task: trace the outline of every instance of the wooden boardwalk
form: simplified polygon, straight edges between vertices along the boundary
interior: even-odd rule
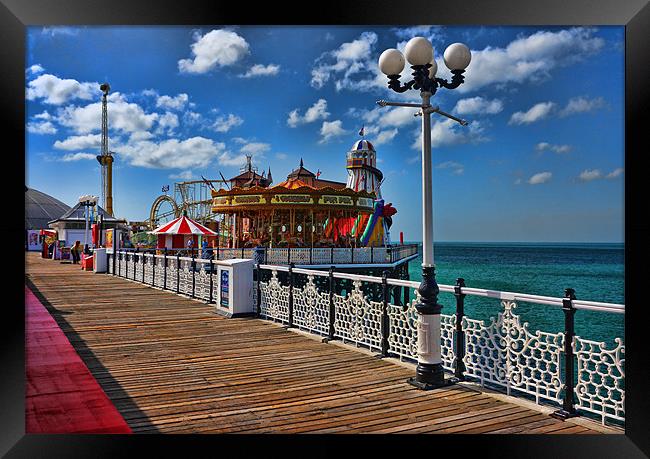
[[[40,258],[40,254],[28,253],[27,258],[27,283],[53,316],[96,380],[135,433],[399,433],[623,433],[583,419],[560,421],[537,409],[461,385],[430,391],[419,391],[405,382],[414,370],[340,345],[327,344],[261,319],[227,319],[215,314],[210,305],[112,276],[82,272],[78,266]]]

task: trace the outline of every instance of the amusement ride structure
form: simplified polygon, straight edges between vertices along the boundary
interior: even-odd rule
[[[110,84],[104,83],[99,86],[102,93],[102,116],[101,139],[101,152],[97,159],[101,166],[101,201],[103,207],[109,215],[113,216],[112,183],[112,169],[113,157],[111,152],[108,147],[108,122],[107,97],[110,90]]]

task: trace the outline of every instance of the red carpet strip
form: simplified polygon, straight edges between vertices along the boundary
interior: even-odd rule
[[[26,329],[26,433],[132,433],[130,428],[94,378],[53,318],[29,288],[25,287]]]

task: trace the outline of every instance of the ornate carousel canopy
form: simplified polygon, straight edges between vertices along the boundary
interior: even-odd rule
[[[256,186],[247,188],[236,187],[230,190],[221,189],[217,191],[212,191],[213,202],[212,211],[216,213],[231,213],[243,210],[284,209],[341,210],[346,210],[363,213],[369,213],[373,211],[374,194],[363,191],[356,192],[348,188],[339,189],[331,187],[317,188],[309,185],[296,177],[290,177],[285,181],[275,186],[268,188]]]

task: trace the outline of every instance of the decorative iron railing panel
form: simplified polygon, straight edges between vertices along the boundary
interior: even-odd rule
[[[210,301],[210,266],[208,260],[196,260],[195,283],[195,287],[194,294],[195,298],[202,299],[206,301]]]
[[[154,272],[153,264],[155,261],[155,255],[151,254],[143,254],[144,268],[144,283],[152,285],[153,281],[153,270]]]
[[[192,294],[192,275],[193,269],[192,264],[192,260],[187,258],[181,258],[181,265],[179,275],[179,292],[188,296]]]
[[[164,284],[165,268],[164,264],[165,262],[165,256],[156,255],[155,258],[156,266],[155,264],[154,282],[154,286],[161,288],[163,288]]]
[[[259,286],[260,296],[260,315],[270,319],[276,320],[282,323],[288,323],[289,315],[289,286],[281,284],[278,278],[278,270],[272,270],[271,275],[271,279],[267,282],[261,281]]]
[[[133,279],[138,282],[143,282],[143,254],[137,253],[139,254],[135,254],[136,262],[134,266],[134,270],[129,269],[130,272],[134,275]]]
[[[505,311],[498,313],[497,319],[493,318],[487,326],[483,321],[463,318],[463,329],[465,336],[466,354],[464,360],[466,370],[465,375],[478,379],[482,384],[489,383],[506,388],[508,394],[513,390],[535,395],[537,403],[542,398],[556,402],[560,402],[561,378],[560,373],[561,357],[564,341],[564,333],[553,334],[537,331],[534,335],[528,331],[528,323],[521,324],[519,316],[513,313],[517,303],[506,299],[501,303]]]
[[[302,288],[296,287],[293,288],[293,324],[299,328],[323,335],[328,334],[329,320],[329,294],[324,292],[319,292],[317,287],[314,282],[314,275],[307,275],[307,282]]]
[[[609,418],[619,420],[625,420],[625,411],[624,407],[625,397],[625,356],[625,346],[620,338],[615,339],[616,346],[612,349],[606,349],[606,343],[587,340],[576,336],[573,342],[573,348],[577,358],[577,365],[578,377],[576,386],[574,391],[578,408],[601,416],[602,422]]]
[[[361,290],[361,280],[354,280],[352,291],[344,296],[336,294],[333,297],[336,314],[334,324],[335,336],[346,341],[352,341],[359,345],[364,345],[371,349],[381,350],[381,322],[383,303],[375,301],[368,300]]]

